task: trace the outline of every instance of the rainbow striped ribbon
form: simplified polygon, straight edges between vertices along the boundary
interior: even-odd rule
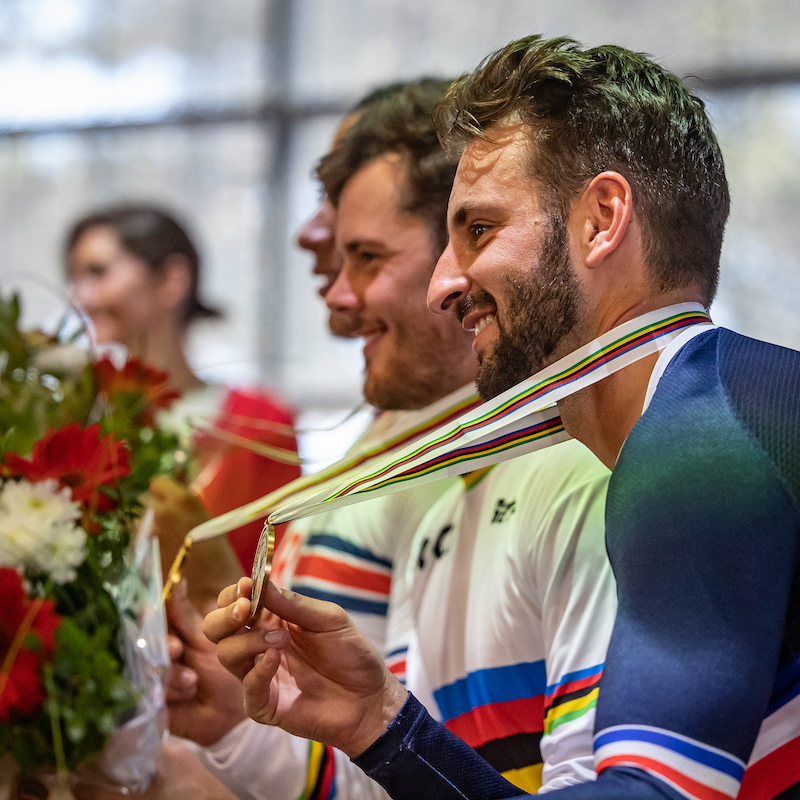
[[[334,489],[328,481],[316,489],[291,498],[268,517],[273,525],[449,476],[457,475],[497,463],[569,439],[554,403],[664,348],[682,331],[691,326],[712,324],[709,317],[700,304],[688,303],[659,309],[622,324],[501,394],[402,449],[369,464],[366,474],[342,475]]]
[[[362,468],[367,468],[380,457],[389,454],[452,421],[480,404],[473,387],[469,385],[430,405],[420,419],[417,413],[413,415],[416,422],[400,430],[394,427],[385,435],[370,439],[367,445],[350,451],[345,457],[319,472],[301,477],[265,496],[207,521],[190,531],[187,538],[194,542],[202,541],[226,533],[254,520],[264,517],[279,506],[291,500],[293,504],[301,503],[308,498],[316,498],[325,489],[331,491],[342,483],[351,481]]]

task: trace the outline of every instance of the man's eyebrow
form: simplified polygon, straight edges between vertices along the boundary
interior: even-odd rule
[[[385,247],[384,243],[378,240],[368,239],[355,237],[341,244],[341,246],[345,251],[350,252],[357,250],[362,247],[377,249],[382,249]]]
[[[486,205],[469,202],[466,202],[458,207],[451,215],[449,223],[455,227],[460,227],[464,225],[470,215],[486,210]]]
[[[451,223],[455,226],[461,227],[465,224],[467,216],[467,209],[462,205],[452,214],[451,219]]]

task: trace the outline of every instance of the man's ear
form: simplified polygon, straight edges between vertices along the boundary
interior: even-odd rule
[[[159,294],[165,307],[171,309],[177,309],[187,301],[191,288],[191,274],[188,259],[183,254],[171,254],[164,261],[160,270],[159,277],[160,282],[159,289]]]
[[[583,260],[587,267],[592,268],[597,266],[607,257],[619,248],[625,238],[633,213],[631,184],[620,174],[612,171],[606,171],[595,176],[581,195],[573,211],[578,217],[580,246],[583,252]]]

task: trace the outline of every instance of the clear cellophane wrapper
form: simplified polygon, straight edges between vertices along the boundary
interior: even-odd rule
[[[133,545],[128,568],[120,581],[106,587],[117,605],[121,619],[120,649],[125,661],[125,676],[140,692],[139,700],[111,734],[102,752],[82,763],[73,777],[74,781],[96,784],[125,793],[145,791],[158,770],[160,750],[168,729],[168,715],[166,703],[166,686],[170,665],[166,636],[167,630],[162,591],[162,581],[157,538],[151,536],[151,513],[146,512]]]

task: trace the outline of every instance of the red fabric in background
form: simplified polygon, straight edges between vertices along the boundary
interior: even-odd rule
[[[201,467],[222,453],[222,460],[217,469],[212,468],[213,476],[201,493],[202,502],[211,514],[215,516],[260,498],[301,475],[300,467],[272,460],[244,448],[227,444],[203,434],[197,441],[197,454]],[[296,436],[259,427],[258,421],[267,421],[293,426],[294,418],[290,409],[262,390],[230,390],[225,400],[217,425],[233,433],[274,447],[297,452]],[[229,533],[228,539],[241,563],[245,574],[250,574],[260,534],[263,527],[263,520],[257,520]],[[276,546],[282,536],[285,525],[276,530]]]

